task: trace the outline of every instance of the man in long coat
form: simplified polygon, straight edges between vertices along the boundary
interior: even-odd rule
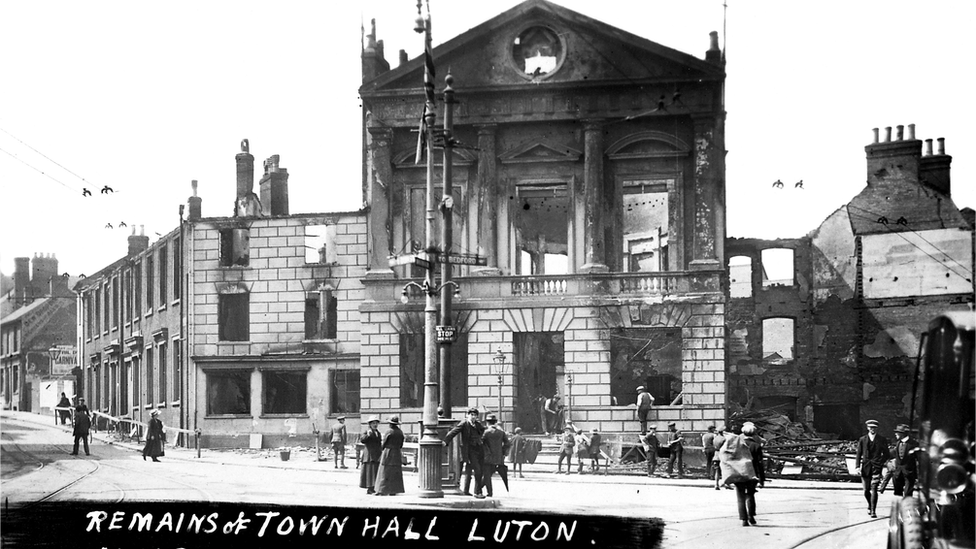
[[[876,510],[878,498],[878,491],[885,465],[890,458],[887,438],[877,433],[879,423],[873,419],[865,422],[868,432],[858,440],[855,462],[861,477],[864,491],[864,496],[868,504],[868,513],[873,518],[877,517]]]
[[[493,497],[493,490],[492,477],[494,473],[500,466],[504,466],[504,459],[510,448],[510,442],[507,433],[502,429],[497,426],[497,418],[493,415],[489,415],[486,419],[488,426],[483,435],[484,453],[484,461],[483,484],[486,489],[488,497]]]
[[[405,437],[399,426],[399,418],[395,416],[388,421],[390,429],[383,434],[382,449],[375,486],[375,493],[380,496],[400,494],[404,492],[402,472],[402,448]]]
[[[368,421],[368,426],[361,435],[359,440],[364,446],[362,457],[362,466],[360,476],[360,488],[367,488],[367,494],[374,494],[375,490],[374,486],[375,484],[382,452],[382,436],[378,429],[380,419],[376,416],[371,416]]]
[[[894,447],[894,469],[893,473],[894,481],[894,495],[911,497],[913,493],[918,474],[918,459],[919,445],[910,435],[908,424],[901,424],[896,427],[895,432],[898,439]]]
[[[486,428],[479,420],[479,410],[473,407],[468,409],[466,419],[460,422],[451,429],[444,438],[444,445],[448,444],[454,437],[460,435],[460,458],[464,468],[463,494],[471,496],[470,487],[471,479],[474,479],[475,489],[474,497],[481,499],[485,497],[482,493],[484,453],[483,435]]]
[[[79,441],[83,442],[85,454],[90,455],[88,438],[91,425],[91,418],[83,397],[79,397],[78,404],[75,409],[74,428],[73,426],[74,444],[72,455],[78,455],[79,445]]]

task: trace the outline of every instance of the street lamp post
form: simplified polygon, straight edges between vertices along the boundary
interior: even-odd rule
[[[572,423],[572,387],[573,381],[571,372],[566,375],[567,389],[567,406],[566,417],[564,420],[565,425],[568,425]]]
[[[498,400],[497,415],[499,424],[502,424],[502,409],[503,399],[502,395],[503,379],[503,375],[505,372],[505,355],[499,348],[493,356],[493,361],[495,365],[495,373],[497,374],[498,396]]]

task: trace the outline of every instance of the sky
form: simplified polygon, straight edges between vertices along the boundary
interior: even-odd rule
[[[364,0],[359,2],[261,1],[52,1],[0,2],[0,75],[0,272],[12,275],[14,258],[55,254],[62,274],[93,273],[126,254],[127,236],[138,226],[153,240],[179,226],[179,208],[191,194],[190,180],[198,180],[204,216],[231,216],[235,190],[235,158],[242,139],[248,139],[259,179],[263,160],[277,153],[288,172],[291,213],[353,211],[362,206],[360,137],[361,27],[374,19],[389,62],[396,67],[400,48],[412,59],[422,52],[422,37],[414,32],[415,0]],[[872,0],[844,1],[724,0],[639,0],[552,0],[568,8],[663,45],[703,59],[711,31],[718,31],[726,53],[727,234],[734,237],[789,238],[805,235],[866,185],[865,146],[872,141],[872,128],[915,124],[917,139],[945,138],[946,153],[952,156],[953,199],[958,207],[976,207],[976,171],[974,114],[970,107],[972,62],[966,60],[976,3],[962,0]],[[520,3],[515,0],[429,0],[435,47]],[[464,83],[455,82],[461,102]]]

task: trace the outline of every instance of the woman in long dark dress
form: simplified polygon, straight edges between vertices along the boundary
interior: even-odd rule
[[[376,495],[393,495],[405,492],[402,474],[402,448],[404,441],[404,436],[399,427],[399,417],[394,417],[389,420],[390,429],[383,435],[382,444],[382,451],[375,486]]]
[[[368,428],[364,431],[360,437],[360,441],[364,446],[362,457],[361,471],[360,476],[360,488],[367,488],[367,494],[375,494],[374,487],[380,462],[382,451],[382,434],[378,431],[379,419],[377,416],[371,416],[368,421]]]
[[[159,462],[158,457],[165,456],[164,452],[165,434],[162,421],[158,419],[159,411],[154,409],[151,413],[151,418],[148,424],[146,442],[143,451],[143,459],[150,457],[155,462]]]

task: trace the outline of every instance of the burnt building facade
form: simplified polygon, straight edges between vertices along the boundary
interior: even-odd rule
[[[730,402],[752,408],[773,408],[799,421],[809,422],[816,430],[849,438],[861,433],[865,419],[876,418],[889,433],[898,423],[908,423],[919,336],[931,318],[947,310],[971,310],[973,299],[973,219],[952,202],[950,180],[951,156],[945,154],[944,140],[916,140],[914,125],[885,128],[883,138],[876,128],[874,141],[866,147],[867,185],[860,193],[825,219],[818,228],[802,238],[777,240],[729,239],[726,248],[729,259],[728,316]]]
[[[477,255],[486,265],[452,266],[462,296],[453,303],[456,340],[451,345],[451,410],[455,414],[472,405],[496,411],[500,390],[502,423],[540,433],[539,401],[560,394],[574,423],[614,433],[635,430],[636,386],[647,385],[656,397],[655,421],[675,421],[683,431],[699,431],[725,417],[725,297],[720,283],[725,266],[724,63],[715,32],[702,59],[682,53],[542,0],[530,0],[432,49],[439,95],[449,66],[457,103],[453,105],[452,196],[442,201],[443,153],[438,149],[434,160],[437,201],[452,207],[452,245],[440,252]],[[405,284],[422,280],[423,270],[413,265],[390,267],[390,259],[424,251],[426,152],[417,160],[417,129],[424,103],[423,56],[389,67],[374,26],[363,53],[365,201],[368,205],[368,268],[361,314],[361,400],[364,413],[396,413],[413,430],[422,413],[424,378],[423,294],[411,291],[401,304]]]

